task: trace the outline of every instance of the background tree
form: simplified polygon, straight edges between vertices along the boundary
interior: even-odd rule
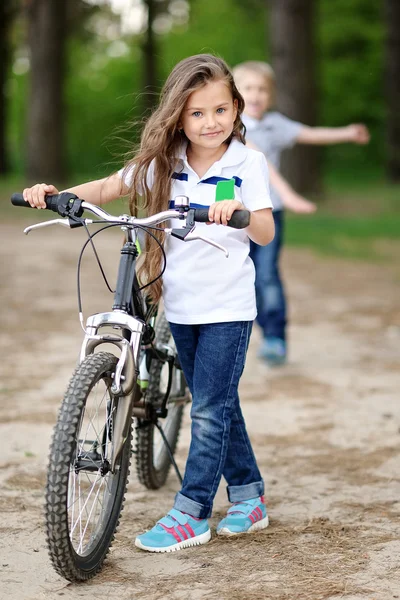
[[[144,59],[143,64],[143,81],[145,93],[144,97],[145,103],[145,108],[152,109],[157,103],[156,91],[157,87],[157,49],[156,38],[154,30],[154,23],[157,12],[157,2],[154,0],[143,0],[147,9],[147,26],[142,47]]]
[[[385,0],[385,6],[387,29],[386,58],[386,76],[387,108],[388,112],[387,123],[388,157],[388,173],[390,178],[394,181],[400,181],[400,4],[399,0]]]
[[[11,55],[11,25],[18,9],[18,4],[17,0],[2,0],[0,3],[0,175],[4,175],[8,173],[10,169],[10,162],[8,158],[6,134],[8,113],[7,112],[7,95],[6,88],[8,80],[8,73]]]
[[[279,111],[294,120],[313,126],[317,124],[317,101],[315,34],[315,21],[316,5],[315,0],[269,0],[269,35],[271,51],[271,62],[276,75],[277,91],[277,104]],[[320,186],[320,168],[317,148],[302,146],[293,149],[283,156],[282,171],[297,190],[304,193],[318,190]]]
[[[27,177],[31,180],[59,180],[63,178],[64,172],[64,126],[65,116],[64,109],[63,86],[65,71],[65,46],[67,31],[67,2],[50,0],[26,0],[26,8],[28,16],[30,59],[31,68],[30,73],[30,86],[28,106],[27,157]]]

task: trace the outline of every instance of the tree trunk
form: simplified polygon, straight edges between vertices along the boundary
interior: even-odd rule
[[[399,0],[385,0],[385,8],[387,27],[386,60],[386,88],[388,113],[387,118],[387,132],[388,154],[387,169],[390,180],[400,182],[400,4]]]
[[[269,22],[272,63],[276,76],[277,94],[277,107],[280,112],[292,119],[314,127],[317,122],[317,90],[315,68],[314,28],[315,14],[315,0],[269,0]],[[301,145],[284,153],[282,163],[282,172],[296,190],[303,193],[320,191],[321,183],[319,154],[317,148]]]
[[[145,93],[144,95],[145,109],[153,109],[158,100],[157,93],[157,77],[156,54],[156,40],[153,25],[156,14],[156,0],[145,0],[145,4],[147,7],[148,13],[147,28],[143,45],[144,65],[143,82]]]
[[[17,6],[16,0],[2,0],[0,3],[0,175],[6,175],[10,170],[10,162],[8,157],[6,133],[7,125],[7,98],[6,89],[11,51],[10,30],[12,22],[16,12]]]
[[[63,179],[65,175],[64,162],[64,122],[65,118],[63,102],[63,86],[65,71],[66,12],[67,2],[55,0],[27,0],[29,27],[29,40],[31,64],[31,76],[28,109],[27,162],[27,176],[29,180],[52,182]]]

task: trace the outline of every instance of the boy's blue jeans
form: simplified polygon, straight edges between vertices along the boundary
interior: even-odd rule
[[[250,321],[196,325],[184,325],[169,323],[175,341],[180,361],[192,396],[191,419],[191,442],[181,491],[176,495],[174,508],[198,518],[207,518],[211,515],[213,503],[222,475],[226,480],[229,501],[236,502],[264,495],[264,484],[248,436],[239,403],[238,387],[245,363],[245,359],[252,326]]]
[[[283,238],[284,216],[284,211],[273,211],[275,226],[275,236],[272,242],[266,246],[259,246],[250,240],[250,256],[254,263],[256,271],[256,280],[257,322],[262,330],[264,338],[276,337],[286,341],[286,303],[284,290],[279,271],[279,256]]]

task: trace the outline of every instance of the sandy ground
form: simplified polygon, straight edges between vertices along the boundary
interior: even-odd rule
[[[349,600],[387,600],[400,597],[400,350],[399,267],[323,259],[305,251],[287,250],[283,261],[291,303],[290,362],[286,367],[270,370],[256,359],[258,335],[253,336],[241,389],[244,413],[266,484],[271,525],[266,531],[234,540],[213,538],[209,545],[168,555],[150,555],[133,547],[132,539],[166,513],[180,484],[172,472],[164,489],[151,493],[139,485],[133,473],[118,536],[102,573],[87,584],[69,584],[53,571],[47,554],[42,513],[44,484],[49,442],[59,403],[77,358],[82,335],[77,319],[75,283],[76,260],[84,232],[49,229],[23,237],[21,222],[1,224],[2,257],[1,278],[2,326],[1,330],[0,481],[0,597],[9,600],[41,600],[90,598],[128,600],[200,600],[204,599],[259,600],[312,600],[342,598]],[[112,301],[90,259],[86,261],[84,272],[85,314],[109,308]],[[105,233],[98,248],[113,281],[120,234]],[[223,483],[218,493],[211,523],[213,528],[228,506]],[[179,465],[183,467],[189,443],[188,424],[186,420],[178,452]]]

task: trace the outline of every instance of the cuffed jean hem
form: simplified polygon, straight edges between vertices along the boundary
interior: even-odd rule
[[[208,507],[197,502],[178,492],[175,497],[174,508],[180,511],[188,514],[196,518],[205,519],[210,517],[212,512],[212,506]]]
[[[251,483],[246,485],[240,486],[227,486],[228,499],[231,503],[244,501],[264,495],[264,481],[263,480]]]

